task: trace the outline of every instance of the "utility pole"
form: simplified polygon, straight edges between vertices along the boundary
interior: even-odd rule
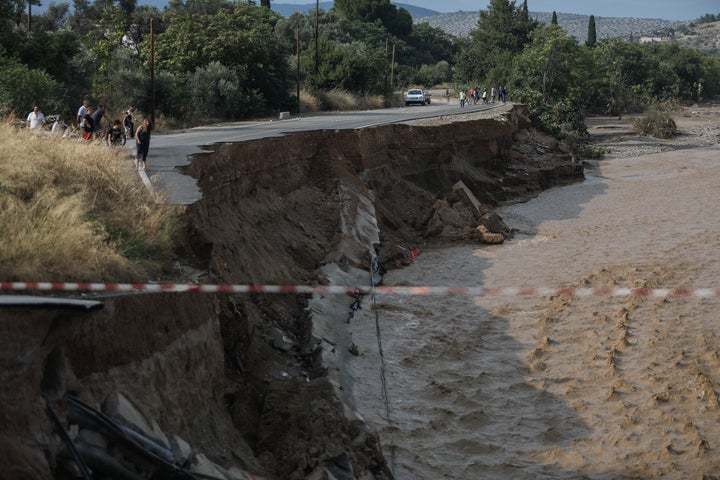
[[[299,26],[296,30],[296,85],[297,107],[297,113],[300,114],[300,31]]]
[[[391,65],[390,86],[392,92],[394,81],[394,73],[395,53],[395,43],[393,43],[392,56]]]
[[[155,72],[154,49],[154,18],[150,18],[150,36],[151,40],[150,45],[150,72],[151,76],[150,80],[151,88],[151,124],[154,129],[155,123]]]
[[[386,38],[385,55],[384,81],[384,102],[386,107],[389,106],[389,88],[388,81],[389,69],[387,64],[389,52],[389,38]]]
[[[315,82],[317,83],[318,72],[319,66],[319,45],[318,47],[319,41],[319,0],[316,0],[316,5],[315,28],[315,55],[314,70]]]

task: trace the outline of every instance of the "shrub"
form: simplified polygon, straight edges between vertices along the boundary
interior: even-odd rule
[[[663,139],[672,138],[677,132],[677,126],[675,122],[669,114],[665,112],[655,111],[656,112],[651,112],[644,116],[636,118],[633,122],[633,127],[640,133]]]
[[[42,111],[47,114],[61,111],[60,93],[61,89],[60,84],[44,71],[35,69],[31,69],[15,60],[0,58],[0,115],[4,116],[14,112],[24,116],[31,111],[34,105],[39,105]]]
[[[600,146],[587,145],[583,145],[577,149],[576,153],[580,158],[585,159],[598,160],[603,158],[606,154],[610,153],[610,149],[606,147]]]
[[[187,86],[195,111],[203,117],[215,117],[233,119],[237,118],[241,107],[241,92],[238,77],[231,69],[216,61],[198,69],[188,76]]]

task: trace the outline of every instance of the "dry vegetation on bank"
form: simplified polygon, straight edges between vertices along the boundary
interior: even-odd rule
[[[85,144],[76,139],[61,139],[44,133],[32,134],[25,130],[18,130],[8,122],[0,125],[0,277],[5,281],[130,281],[144,279],[159,272],[171,257],[179,229],[178,212],[174,207],[158,206],[133,169],[126,149],[111,150],[99,143]]]
[[[384,101],[382,96],[360,96],[354,93],[339,89],[335,89],[328,91],[319,93],[315,93],[305,90],[301,90],[300,95],[300,109],[301,113],[328,111],[348,111],[370,109],[378,109],[383,108]]]

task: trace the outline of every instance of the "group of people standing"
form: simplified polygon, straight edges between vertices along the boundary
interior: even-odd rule
[[[480,87],[471,88],[468,92],[461,90],[459,96],[460,102],[460,106],[464,107],[466,103],[472,102],[473,105],[476,105],[482,101],[483,104],[495,103],[499,101],[506,104],[506,99],[507,91],[505,87],[501,86],[497,88],[493,86],[490,90],[490,94],[489,97],[486,89],[481,91]]]
[[[123,144],[126,140],[134,138],[136,143],[136,153],[135,164],[139,170],[145,171],[147,167],[147,158],[152,127],[149,119],[145,118],[139,126],[135,129],[134,107],[129,107],[122,122],[118,119],[113,120],[111,125],[106,129],[102,135],[109,147]],[[90,104],[89,100],[85,99],[79,109],[77,115],[78,127],[82,129],[83,136],[87,142],[98,136],[103,118],[107,118],[105,106],[100,103],[94,112]]]
[[[96,139],[102,139],[109,147],[124,145],[128,139],[135,139],[136,145],[136,151],[135,164],[139,170],[146,170],[150,139],[152,127],[150,120],[146,117],[139,126],[135,129],[134,107],[130,107],[126,112],[123,120],[115,119],[105,129],[101,128],[103,119],[109,119],[106,112],[106,107],[102,104],[98,104],[97,108],[92,107],[89,100],[85,99],[78,110],[76,120],[77,128],[86,142],[90,142]],[[45,123],[45,117],[36,104],[32,111],[28,114],[26,122],[29,130],[41,129]],[[51,133],[61,135],[64,139],[75,135],[65,122],[62,117],[58,115],[51,129]]]

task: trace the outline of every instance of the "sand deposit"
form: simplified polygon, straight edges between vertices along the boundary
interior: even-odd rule
[[[369,298],[354,323],[355,341],[359,348],[357,401],[367,420],[380,431],[385,451],[398,479],[560,478],[716,478],[720,473],[720,398],[720,337],[716,331],[720,299],[666,298],[482,297],[415,297],[379,296],[374,307]],[[463,245],[425,251],[411,267],[386,274],[385,284],[554,287],[664,287],[717,288],[720,283],[720,221],[716,212],[720,201],[720,157],[716,108],[676,117],[682,134],[672,142],[633,136],[626,120],[596,119],[590,128],[613,152],[590,169],[584,183],[551,189],[530,202],[507,206],[500,210],[507,224],[520,231],[512,241],[500,246]],[[388,403],[380,395],[381,366],[375,329],[376,319],[381,327]]]

